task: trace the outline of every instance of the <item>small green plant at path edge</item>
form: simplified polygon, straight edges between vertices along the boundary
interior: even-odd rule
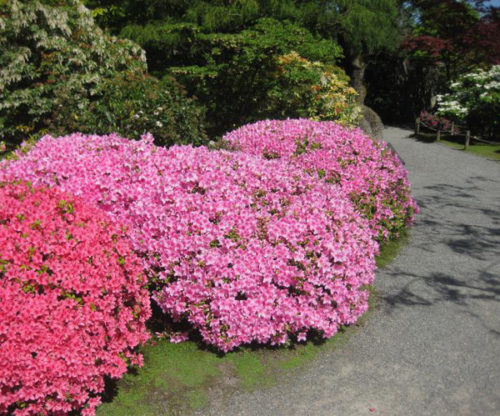
[[[403,247],[408,243],[409,237],[409,233],[408,229],[404,229],[400,234],[399,238],[387,241],[384,245],[380,247],[380,254],[376,258],[376,263],[378,268],[383,268],[390,264],[394,258],[398,255],[402,247]]]
[[[224,355],[218,355],[212,351],[203,349],[194,341],[189,341],[178,344],[174,344],[164,339],[153,341],[142,349],[145,362],[143,367],[134,372],[130,372],[121,380],[110,388],[108,401],[101,405],[97,412],[97,416],[127,416],[131,415],[146,416],[168,416],[187,415],[209,404],[210,400],[221,399],[235,391],[252,389],[272,386],[289,376],[291,371],[298,370],[322,353],[343,346],[356,329],[366,322],[377,301],[375,290],[370,287],[370,310],[358,322],[355,326],[344,328],[332,338],[323,342],[310,342],[278,348],[256,347],[246,347]],[[408,233],[404,232],[399,239],[390,241],[382,248],[377,260],[378,267],[384,267],[396,257],[401,247],[408,242]]]

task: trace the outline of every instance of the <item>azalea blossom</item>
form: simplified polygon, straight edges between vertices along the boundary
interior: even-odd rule
[[[209,343],[225,352],[251,342],[281,344],[288,340],[316,335],[326,338],[333,336],[341,326],[354,323],[368,308],[368,286],[373,282],[375,265],[374,256],[378,249],[367,220],[360,216],[341,187],[325,182],[282,160],[267,160],[239,152],[211,151],[203,147],[177,146],[167,149],[154,146],[152,136],[146,136],[140,141],[131,141],[115,136],[88,136],[75,134],[61,138],[44,137],[26,154],[18,152],[18,160],[0,163],[0,176],[23,177],[39,184],[54,186],[81,197],[105,211],[113,218],[127,226],[127,234],[157,290],[153,296],[165,313],[175,320],[188,322]]]
[[[114,222],[102,211],[93,205],[58,190],[21,183],[1,182],[0,187],[0,343],[0,413],[17,415],[50,414],[65,414],[82,410],[83,415],[92,415],[100,402],[99,396],[104,390],[105,377],[119,378],[126,372],[128,364],[142,365],[142,358],[134,349],[149,338],[145,323],[151,313],[145,278],[140,260],[132,250],[123,228]]]
[[[331,184],[337,184],[352,201],[360,214],[368,220],[374,238],[381,242],[398,236],[399,232],[413,222],[414,214],[419,211],[416,202],[412,199],[406,171],[397,156],[388,148],[386,143],[373,141],[359,129],[346,128],[332,122],[322,122],[303,119],[290,119],[288,120],[266,120],[246,125],[225,135],[222,139],[235,149],[267,159],[279,159],[296,167],[316,178]]]

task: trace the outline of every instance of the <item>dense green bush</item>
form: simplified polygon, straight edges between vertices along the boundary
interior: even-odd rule
[[[125,137],[137,139],[145,132],[153,133],[157,145],[169,146],[173,144],[189,144],[202,145],[206,140],[203,124],[204,110],[193,101],[186,98],[184,90],[175,80],[165,77],[162,81],[142,73],[123,72],[101,82],[91,98],[84,94],[80,96],[72,95],[69,89],[61,88],[55,98],[57,106],[53,119],[53,130],[60,134],[70,131],[78,131],[93,134],[103,134],[117,132]]]
[[[56,104],[54,98],[62,87],[71,94],[92,95],[105,79],[114,75],[118,71],[128,69],[145,70],[146,66],[144,53],[140,47],[127,40],[122,40],[106,36],[94,23],[88,10],[77,0],[68,0],[57,2],[46,0],[33,1],[23,0],[13,0],[0,5],[0,47],[2,51],[0,58],[0,129],[5,137],[11,141],[19,141],[28,135],[49,126]]]
[[[210,122],[210,133],[219,134],[247,122],[258,119],[269,98],[268,93],[271,88],[276,87],[275,82],[280,70],[277,57],[294,50],[307,59],[326,62],[333,64],[342,56],[341,48],[335,42],[316,37],[303,27],[287,22],[282,22],[269,18],[258,19],[250,28],[233,33],[214,33],[203,27],[193,23],[172,23],[168,22],[152,23],[145,26],[131,25],[122,30],[121,35],[137,42],[146,50],[150,69],[155,75],[172,74],[187,88],[189,94],[197,96],[200,102],[207,107],[207,117]],[[277,112],[268,117],[280,117]]]
[[[143,26],[135,24],[126,26],[120,33],[122,37],[129,38],[141,45],[147,52],[148,65],[151,72],[158,75],[166,72],[170,66],[206,66],[212,64],[220,64],[226,61],[222,58],[231,58],[238,53],[247,53],[249,49],[263,53],[270,50],[274,53],[282,54],[294,50],[309,59],[332,63],[342,57],[342,50],[336,42],[315,36],[307,29],[299,25],[286,21],[282,22],[272,18],[260,18],[251,25],[244,29],[227,32],[213,32],[192,22],[152,22]]]
[[[268,92],[265,106],[260,114],[264,118],[309,118],[315,120],[333,120],[342,125],[352,126],[358,124],[361,113],[361,109],[357,103],[357,93],[349,84],[349,79],[342,69],[333,65],[326,65],[318,61],[311,62],[295,52],[278,57],[279,70],[272,87]]]
[[[78,0],[13,0],[0,3],[0,119],[1,138],[15,144],[30,136],[37,136],[46,132],[64,133],[77,130],[88,131],[96,126],[100,132],[116,129],[125,134],[135,136],[151,126],[151,122],[139,123],[137,119],[127,120],[139,111],[139,104],[149,119],[153,119],[158,106],[171,105],[157,122],[164,124],[163,130],[154,130],[164,142],[196,140],[203,136],[199,119],[201,112],[183,96],[179,88],[167,82],[161,84],[145,76],[146,64],[144,51],[131,41],[108,36],[96,25],[89,10]],[[129,86],[123,71],[135,74],[136,80]],[[125,93],[131,94],[131,100],[124,101]],[[147,113],[152,108],[153,114]]]

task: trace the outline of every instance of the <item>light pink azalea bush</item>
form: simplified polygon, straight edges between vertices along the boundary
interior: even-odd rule
[[[288,120],[266,120],[246,125],[225,135],[223,139],[235,149],[267,159],[282,159],[320,179],[339,184],[354,203],[360,213],[368,219],[375,238],[381,241],[397,236],[406,226],[412,223],[414,215],[418,209],[410,194],[410,188],[406,171],[397,157],[389,150],[384,142],[376,143],[359,130],[342,127],[332,122],[301,119]]]
[[[372,239],[368,224],[355,211],[351,203],[338,188],[324,183],[285,162],[265,160],[241,153],[175,146],[169,149],[154,147],[151,136],[136,142],[113,136],[86,136],[76,134],[56,139],[46,136],[24,156],[20,151],[18,160],[2,163],[0,174],[26,178],[38,183],[57,186],[96,204],[130,227],[129,235],[135,250],[142,254],[145,266],[160,289],[154,296],[163,310],[177,320],[187,321],[200,332],[205,341],[224,351],[252,342],[282,344],[292,337],[302,341],[315,332],[326,338],[335,334],[340,325],[353,323],[367,308],[367,286],[372,283],[374,275],[374,254],[379,246]]]
[[[0,184],[0,414],[31,415],[63,414],[81,410],[83,415],[92,415],[100,402],[99,395],[104,389],[104,376],[118,378],[126,372],[127,364],[141,364],[142,358],[133,348],[149,339],[144,323],[150,315],[150,302],[141,265],[122,229],[110,221],[105,213],[57,190],[30,186],[25,183],[4,183]]]

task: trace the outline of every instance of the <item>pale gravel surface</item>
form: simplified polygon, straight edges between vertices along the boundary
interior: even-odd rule
[[[410,131],[390,127],[384,131],[386,140],[392,144],[406,162],[414,195],[422,208],[411,234],[410,242],[387,268],[377,273],[376,288],[382,299],[365,326],[356,331],[341,348],[327,352],[285,382],[271,388],[234,394],[224,401],[219,401],[202,413],[216,416],[321,415],[419,415],[456,415],[491,416],[500,415],[500,162],[488,160],[437,144],[422,143],[408,137]]]

